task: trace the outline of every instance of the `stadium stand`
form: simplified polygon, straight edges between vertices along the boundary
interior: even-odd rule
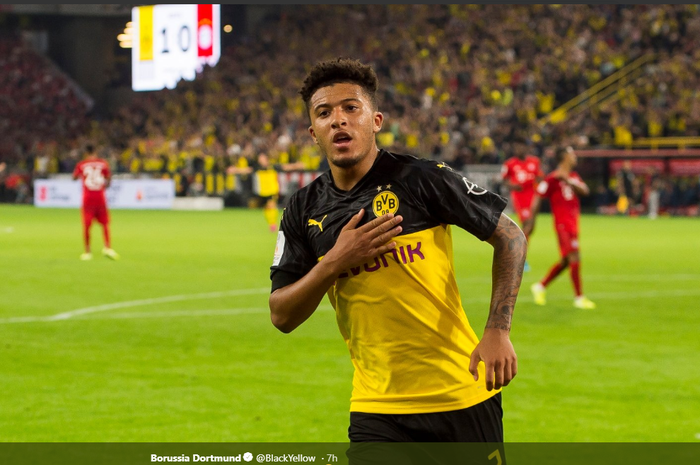
[[[69,143],[88,129],[89,112],[92,103],[69,78],[47,59],[28,46],[17,35],[3,35],[0,39],[0,116],[0,129],[5,135],[0,142],[0,153],[3,159],[16,163],[31,157],[45,143],[54,141],[60,144]]]
[[[12,95],[15,103],[2,112],[3,130],[10,135],[0,150],[2,158],[40,174],[71,171],[78,148],[88,139],[96,141],[113,164],[115,172],[175,177],[181,195],[219,194],[233,188],[237,180],[223,176],[227,165],[245,166],[263,149],[277,162],[302,161],[308,170],[318,170],[322,158],[308,135],[303,106],[296,93],[307,68],[317,60],[350,55],[372,63],[380,79],[381,108],[386,117],[384,131],[378,135],[380,146],[447,161],[458,169],[471,164],[500,164],[509,155],[509,139],[516,133],[528,135],[536,155],[545,158],[545,148],[555,143],[572,143],[579,147],[628,146],[637,137],[700,136],[700,101],[698,93],[700,18],[697,5],[316,5],[296,5],[271,16],[234,45],[224,49],[218,66],[206,69],[192,82],[181,82],[176,89],[139,94],[110,118],[90,119],[87,108],[65,83],[40,67],[42,62],[15,39],[3,39],[0,48],[11,51],[9,59],[2,59],[2,96]],[[617,88],[612,97],[564,121],[539,124],[543,117],[628,64],[644,56],[650,57],[635,80]],[[663,176],[657,185],[670,183],[676,191],[688,184],[695,193],[671,195],[661,188],[661,203],[670,209],[698,196],[694,177]],[[615,176],[611,176],[605,190],[614,203],[616,197]]]

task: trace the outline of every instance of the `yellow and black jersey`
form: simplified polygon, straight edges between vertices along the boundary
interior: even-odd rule
[[[368,173],[349,191],[338,190],[329,171],[291,197],[282,218],[271,274],[273,291],[296,281],[311,270],[334,245],[341,230],[362,207],[367,211],[361,224],[389,212],[403,217],[401,234],[395,238],[396,249],[369,262],[342,272],[328,293],[340,331],[348,347],[355,370],[350,411],[390,414],[441,412],[466,408],[495,395],[498,391],[486,391],[482,363],[479,381],[475,382],[468,371],[470,356],[478,340],[463,310],[454,272],[450,225],[457,225],[484,241],[492,235],[506,202],[502,197],[479,187],[443,163],[392,153],[382,150]]]

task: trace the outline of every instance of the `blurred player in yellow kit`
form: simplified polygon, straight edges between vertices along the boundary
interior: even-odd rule
[[[302,162],[278,164],[271,164],[267,153],[260,153],[251,166],[245,167],[236,167],[232,166],[227,169],[227,174],[253,174],[253,191],[258,200],[258,204],[263,206],[263,212],[269,228],[271,232],[276,232],[279,212],[278,205],[278,201],[280,190],[278,178],[278,172],[282,171],[301,170],[305,168]]]

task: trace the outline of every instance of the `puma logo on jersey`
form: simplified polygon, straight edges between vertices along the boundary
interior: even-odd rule
[[[313,219],[309,219],[307,225],[310,226],[314,225],[319,227],[320,231],[323,232],[323,226],[322,224],[325,219],[326,219],[327,215],[323,215],[325,216],[319,221]]]

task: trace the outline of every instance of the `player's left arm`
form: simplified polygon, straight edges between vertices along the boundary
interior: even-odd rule
[[[530,216],[524,221],[522,229],[526,237],[530,237],[535,228],[536,219],[541,207],[541,196],[536,192],[533,197],[530,209]]]
[[[247,167],[229,166],[226,170],[227,175],[228,174],[249,174],[253,172],[253,168],[251,167]]]
[[[527,247],[527,241],[523,232],[514,221],[502,212],[495,231],[486,241],[494,247],[492,270],[492,289],[489,315],[482,338],[472,353],[469,370],[477,381],[478,379],[477,365],[480,361],[484,361],[486,377],[486,387],[489,391],[508,385],[517,373],[517,357],[509,337],[513,312],[521,282]]]
[[[537,167],[536,166],[535,181],[535,186],[536,186],[544,180],[545,176],[541,166],[541,162],[540,162],[539,158],[535,158]]]
[[[589,188],[585,182],[577,176],[571,176],[567,178],[566,177],[565,181],[568,185],[572,187],[576,195],[581,196],[588,196],[590,192]]]
[[[550,191],[550,187],[549,183],[544,180],[538,182],[536,186],[530,209],[530,217],[525,220],[522,228],[526,238],[529,238],[534,230],[537,216],[540,210],[543,196],[548,196]]]
[[[292,163],[284,163],[277,165],[276,165],[278,171],[288,171],[301,170],[305,170],[305,167],[303,162],[299,161]]]
[[[503,183],[509,191],[518,191],[522,190],[522,186],[515,182],[511,178],[511,173],[510,166],[507,162],[502,166],[501,173],[501,179]]]
[[[105,184],[104,185],[104,190],[107,190],[109,187],[111,183],[112,176],[111,171],[107,168],[104,173]]]
[[[507,202],[500,196],[478,186],[443,163],[431,165],[435,162],[427,162],[423,175],[415,177],[416,191],[425,205],[431,205],[430,212],[440,223],[457,225],[483,241],[487,241],[494,249],[492,268],[492,291],[489,317],[482,339],[472,352],[469,369],[473,376],[478,379],[477,364],[483,360],[486,370],[486,386],[489,391],[507,385],[517,373],[517,360],[509,335],[512,315],[521,280],[526,255],[527,243],[525,236],[517,224],[502,212]]]

